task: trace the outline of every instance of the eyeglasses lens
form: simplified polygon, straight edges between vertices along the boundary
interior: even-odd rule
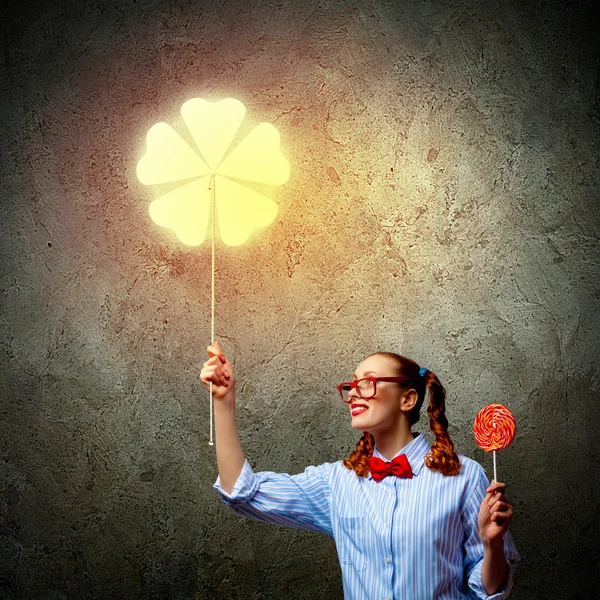
[[[358,386],[359,394],[364,398],[368,398],[374,395],[374,382],[368,379],[364,379],[359,382],[357,388]]]
[[[351,387],[349,384],[342,384],[340,389],[341,389],[342,398],[344,402],[348,402],[349,394]]]
[[[358,382],[357,386],[357,390],[360,397],[365,398],[369,398],[373,396],[375,392],[374,384],[375,383],[368,379],[363,379]],[[343,401],[348,402],[349,398],[349,394],[352,388],[351,384],[345,384],[341,386]]]

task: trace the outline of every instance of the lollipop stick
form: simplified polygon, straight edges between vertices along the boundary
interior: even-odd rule
[[[496,456],[496,452],[494,449],[493,454],[493,460],[494,478],[494,482],[497,482],[497,475]]]
[[[209,189],[211,192],[211,218],[212,222],[211,233],[212,258],[211,267],[211,344],[214,344],[214,334],[215,290],[215,241],[216,221],[215,217],[216,213],[215,190],[215,176],[213,173],[210,180]],[[210,422],[210,431],[209,446],[213,446],[213,405],[212,380],[209,387],[210,403],[210,414],[209,418]]]

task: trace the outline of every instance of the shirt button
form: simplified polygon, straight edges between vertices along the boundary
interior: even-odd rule
[[[385,559],[384,559],[386,563],[390,563],[390,559],[389,557],[385,557]]]
[[[385,598],[385,600],[391,600],[390,596],[388,594]]]
[[[384,525],[386,528],[389,527],[389,523],[388,522],[384,522]]]

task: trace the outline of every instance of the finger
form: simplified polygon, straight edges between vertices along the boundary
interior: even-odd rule
[[[210,382],[213,378],[213,373],[211,369],[204,368],[201,372],[199,376],[200,379],[205,385],[209,385]]]
[[[213,344],[217,350],[219,355],[221,356],[223,362],[226,362],[226,359],[224,353],[220,344],[218,340],[215,340],[214,344]]]
[[[495,498],[500,498],[498,497],[507,498],[504,495],[505,490],[506,486],[498,488],[491,488],[491,486],[490,486],[488,494]]]
[[[219,345],[212,344],[207,347],[207,350],[209,354],[209,356],[224,356],[224,354],[222,350]]]
[[[505,496],[504,495],[505,489],[503,488],[490,488],[487,493],[491,497]]]
[[[503,493],[506,489],[506,485],[505,483],[493,481],[488,487],[486,491],[489,493],[490,492],[494,492],[492,493],[499,491]]]
[[[215,350],[214,347],[209,346],[207,349],[210,357],[207,363],[212,364],[226,364],[226,358],[222,353]]]
[[[223,369],[219,367],[216,368],[216,372],[218,379],[218,384],[223,386],[227,386],[228,381],[224,374]]]
[[[488,491],[486,495],[482,501],[482,506],[488,506],[489,508],[490,501],[492,501],[494,495],[493,491]]]
[[[223,376],[221,368],[217,366],[214,371],[214,376],[213,381],[218,385],[226,385],[226,378]]]
[[[503,502],[499,501],[495,503],[490,507],[490,513],[503,512],[508,510],[512,508],[511,507],[510,504]]]
[[[214,366],[222,366],[222,362],[219,356],[214,355],[207,361],[206,362],[207,365]]]
[[[496,502],[497,502],[500,497],[500,494],[497,494],[493,492],[490,492],[490,497],[487,503],[488,507],[490,507]]]
[[[496,512],[492,515],[491,520],[499,525],[504,524],[511,521],[513,515],[511,511]]]
[[[216,385],[226,385],[227,381],[223,375],[220,367],[216,365],[207,367],[202,371],[203,378],[202,378],[205,383],[209,383],[211,381]]]
[[[507,498],[503,495],[502,494],[498,494],[494,497],[494,501],[501,502],[511,505]]]

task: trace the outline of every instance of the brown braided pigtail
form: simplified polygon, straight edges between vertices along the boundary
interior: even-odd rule
[[[347,459],[346,457],[343,461],[344,466],[349,469],[354,471],[358,476],[365,477],[369,476],[369,458],[373,455],[374,445],[374,440],[373,435],[367,432],[364,432],[357,444],[355,449]]]
[[[454,445],[448,433],[448,421],[445,415],[445,390],[436,375],[429,370],[425,375],[425,384],[429,391],[430,401],[427,411],[430,417],[430,427],[436,439],[425,459],[426,467],[438,471],[445,475],[456,475],[460,470],[460,462],[454,449]]]

